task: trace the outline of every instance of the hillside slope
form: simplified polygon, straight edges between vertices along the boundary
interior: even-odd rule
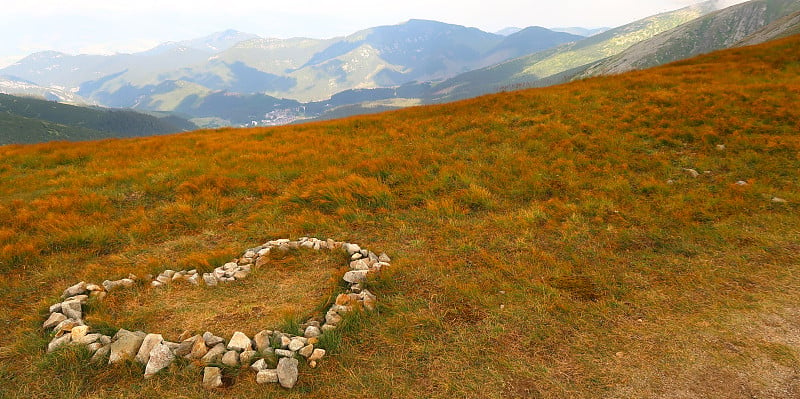
[[[451,101],[499,91],[510,88],[537,86],[536,82],[600,60],[622,52],[630,46],[702,16],[725,7],[735,1],[710,0],[674,11],[660,14],[639,20],[569,44],[515,59],[485,68],[472,71],[462,74],[436,85],[433,99],[440,101]]]
[[[547,88],[492,95],[452,104],[412,108],[383,114],[279,128],[224,129],[145,138],[0,147],[0,321],[5,337],[0,348],[0,396],[14,398],[141,397],[341,398],[350,397],[627,398],[660,397],[788,398],[800,393],[800,308],[800,174],[800,36],[724,51],[652,69]],[[224,368],[230,386],[212,393],[202,390],[199,368],[182,364],[143,380],[141,365],[99,366],[88,363],[91,353],[73,346],[46,354],[50,336],[40,328],[49,307],[70,284],[187,268],[205,272],[267,239],[306,236],[347,240],[389,254],[393,265],[364,284],[380,298],[376,313],[352,312],[325,342],[328,354],[313,370],[301,359],[299,384],[288,392],[275,384],[257,385],[250,371]],[[185,329],[192,333],[217,332],[221,322],[243,320],[257,326],[264,315],[287,322],[258,328],[296,331],[299,323],[320,313],[334,299],[329,292],[315,292],[307,313],[285,313],[273,302],[241,303],[251,281],[209,288],[175,285],[160,292],[142,284],[110,295],[107,302],[92,302],[87,315],[108,318],[101,331],[112,334],[119,328],[155,331],[172,316],[155,297],[194,306]],[[295,252],[259,270],[263,280],[305,293],[311,285],[298,277],[316,262],[311,253]],[[339,278],[341,270],[332,269],[318,279]]]
[[[153,116],[127,110],[81,107],[32,98],[0,94],[0,118],[5,128],[0,139],[0,144],[25,143],[33,143],[52,140],[67,140],[74,141],[96,139],[111,137],[131,137],[157,135],[197,129],[195,125],[184,119],[170,115]]]
[[[582,76],[592,76],[619,73],[635,69],[643,69],[717,50],[731,47],[777,20],[800,10],[800,0],[754,0],[706,15],[649,39],[635,44],[618,54],[590,67]]]

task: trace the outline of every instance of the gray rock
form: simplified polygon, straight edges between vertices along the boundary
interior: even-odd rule
[[[53,339],[48,345],[47,352],[49,353],[53,351],[57,348],[63,345],[69,344],[71,341],[71,335],[69,334],[65,334],[65,335]]]
[[[78,320],[82,319],[82,307],[79,301],[68,301],[62,303],[62,311],[64,315],[71,319]]]
[[[288,347],[288,349],[294,352],[298,351],[300,349],[305,345],[303,341],[296,338],[295,338],[293,339],[292,339]]]
[[[52,313],[48,319],[42,325],[43,329],[48,329],[56,326],[60,323],[67,319],[68,318],[64,315],[60,313]],[[60,303],[59,306],[60,308]]]
[[[181,357],[186,356],[190,354],[196,339],[203,339],[199,336],[194,336],[189,338],[188,338],[179,343],[178,347],[174,351],[176,355]]]
[[[347,252],[349,256],[351,256],[356,253],[360,253],[361,249],[359,245],[355,244],[348,243],[344,243],[343,245],[342,243],[342,248]]]
[[[222,343],[220,343],[215,346],[209,350],[207,352],[201,359],[201,362],[205,364],[215,363],[219,362],[222,357],[226,352],[225,345]]]
[[[749,184],[745,181],[741,181],[741,180],[736,182],[736,185],[743,186],[745,186]]]
[[[329,332],[335,330],[337,327],[335,325],[331,324],[326,324],[322,326],[321,329],[324,332]]]
[[[308,338],[312,338],[317,337],[321,335],[321,333],[320,329],[316,326],[311,325],[307,327],[306,328],[304,332],[304,337]]]
[[[278,374],[276,369],[265,369],[258,372],[256,376],[256,382],[260,384],[271,383],[275,383],[279,382]]]
[[[278,357],[294,357],[295,352],[292,351],[287,349],[275,349],[275,355]]]
[[[353,260],[349,265],[351,270],[369,270],[369,262],[363,259]]]
[[[280,342],[281,348],[285,349],[288,348],[288,347],[291,342],[291,340],[288,336],[282,335],[280,337]]]
[[[162,342],[154,346],[149,353],[147,365],[146,363],[144,378],[149,378],[172,363],[175,357],[175,356],[169,346]]]
[[[260,372],[262,370],[267,368],[266,361],[263,359],[259,359],[250,366],[251,369],[256,372]]]
[[[210,273],[203,273],[203,277],[204,283],[208,286],[216,286],[218,283],[217,277],[214,275]]]
[[[112,341],[111,337],[110,337],[106,335],[101,335],[98,341],[103,344],[106,345],[110,344]]]
[[[202,336],[203,339],[207,347],[213,347],[220,343],[224,343],[224,339],[221,337],[213,335],[211,332],[206,331]]]
[[[124,287],[131,287],[135,284],[135,280],[130,278],[126,278],[119,280],[120,285]]]
[[[696,178],[700,175],[695,169],[685,168],[683,170],[688,173],[691,177]]]
[[[225,353],[222,358],[222,363],[225,365],[229,366],[234,367],[239,365],[239,358],[240,356],[238,352],[234,350],[230,350]]]
[[[160,334],[147,334],[144,339],[136,355],[135,360],[140,363],[146,365],[149,361],[150,353],[154,347],[160,344],[163,340],[163,336]]]
[[[96,341],[100,340],[101,334],[97,333],[92,333],[94,334],[87,334],[78,340],[78,343],[85,345],[89,345],[94,343],[96,342],[101,345],[104,345],[101,343]],[[73,331],[74,333],[74,328]]]
[[[283,388],[291,389],[296,384],[298,376],[298,360],[292,358],[284,357],[279,360],[277,370],[278,381]]]
[[[85,293],[86,291],[87,293],[86,286],[86,282],[82,281],[64,290],[62,294],[62,298],[64,298]]]
[[[52,313],[60,313],[61,311],[61,302],[54,304],[49,307],[49,312]]]
[[[230,350],[235,350],[239,352],[252,349],[252,344],[250,338],[242,332],[237,331],[233,335],[228,344],[227,348]]]
[[[363,281],[366,277],[368,270],[352,270],[345,273],[343,277],[343,280],[349,283],[357,283]]]
[[[133,360],[135,357],[144,340],[144,336],[133,332],[126,332],[121,334],[118,332],[115,336],[117,340],[110,344],[110,351],[109,364],[112,364],[127,360]]]
[[[385,253],[381,253],[378,257],[378,261],[387,263],[391,262],[391,258]]]
[[[770,200],[774,203],[787,203],[788,201],[784,199],[778,197],[774,197]]]
[[[222,379],[221,369],[217,367],[205,367],[203,374],[203,380],[202,384],[204,388],[209,389],[213,389],[223,386]]]

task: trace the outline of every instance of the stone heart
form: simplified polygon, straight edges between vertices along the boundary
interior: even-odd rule
[[[216,286],[249,277],[254,268],[265,266],[272,251],[287,252],[292,249],[329,250],[343,250],[350,258],[350,270],[342,276],[347,286],[346,292],[338,295],[335,302],[327,311],[323,322],[311,320],[305,324],[302,337],[271,330],[262,330],[251,338],[237,330],[228,341],[209,332],[192,337],[182,336],[179,342],[166,342],[161,334],[129,331],[121,329],[112,337],[90,332],[92,328],[84,322],[83,307],[91,296],[101,300],[114,291],[133,286],[139,278],[133,275],[115,281],[107,280],[100,285],[82,282],[63,290],[62,301],[49,307],[50,315],[43,324],[44,329],[54,329],[54,338],[48,345],[48,353],[65,344],[85,345],[94,353],[91,361],[114,363],[126,360],[134,360],[146,365],[145,378],[170,365],[178,355],[206,365],[221,363],[230,366],[248,366],[257,373],[257,383],[276,382],[287,388],[293,387],[297,379],[297,356],[304,357],[312,368],[325,354],[325,349],[317,347],[322,335],[337,328],[344,313],[358,309],[375,310],[376,296],[360,286],[368,274],[389,266],[390,258],[385,254],[378,255],[351,243],[304,237],[297,240],[281,239],[268,242],[261,246],[246,250],[239,259],[216,268],[212,273],[199,273],[195,270],[181,271],[165,270],[148,283],[157,288],[176,281],[185,280],[194,285]],[[222,371],[217,367],[205,367],[202,385],[208,388],[215,388],[223,385]],[[279,358],[277,370],[268,368],[263,358],[250,365],[258,356],[271,353]]]

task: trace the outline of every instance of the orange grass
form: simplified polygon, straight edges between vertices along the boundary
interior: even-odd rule
[[[222,129],[139,139],[0,147],[0,327],[7,338],[0,343],[0,397],[490,397],[781,397],[798,391],[797,303],[800,298],[800,195],[800,36],[758,46],[720,52],[650,70],[389,113],[278,128]],[[235,386],[220,392],[203,392],[196,371],[176,369],[144,382],[139,367],[96,368],[76,363],[87,355],[77,350],[45,355],[47,336],[39,327],[47,309],[64,288],[80,280],[95,281],[188,266],[209,270],[246,249],[272,238],[301,236],[348,240],[393,257],[392,267],[370,285],[381,303],[377,313],[353,317],[337,349],[314,370],[302,366],[299,386],[292,392],[253,383],[253,376],[242,371]],[[235,302],[243,291],[230,291],[231,311],[251,321],[260,317],[249,300]],[[141,324],[149,326],[167,316],[144,316]],[[697,179],[687,175],[686,167],[701,172]]]

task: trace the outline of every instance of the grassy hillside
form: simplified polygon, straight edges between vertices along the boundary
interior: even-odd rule
[[[0,147],[0,324],[6,337],[0,345],[0,397],[303,397],[483,397],[490,398],[793,397],[800,391],[800,307],[800,189],[800,107],[800,36],[752,47],[739,48],[653,69],[541,89],[493,95],[447,105],[412,108],[384,114],[277,128],[204,131],[161,137]],[[94,281],[187,267],[205,271],[269,238],[307,236],[353,241],[393,257],[392,267],[367,284],[380,297],[377,313],[350,315],[341,340],[315,370],[302,365],[299,383],[292,392],[254,383],[252,373],[242,372],[233,386],[217,392],[203,392],[198,369],[181,368],[144,381],[141,366],[96,367],[83,363],[90,355],[75,348],[44,354],[49,337],[40,329],[44,314],[64,288],[80,280]],[[170,288],[170,309],[183,298],[231,307],[247,287],[265,287],[251,281],[226,289]],[[328,260],[302,254],[276,271],[265,270],[263,284],[277,279],[301,291],[309,289],[300,272]],[[272,301],[240,308],[233,315],[251,326],[263,320],[309,316],[281,312]],[[136,313],[115,326],[158,330],[161,305],[154,301],[139,305]],[[216,320],[213,310],[199,311],[190,328],[201,333]],[[134,287],[131,299],[147,294],[149,287]],[[94,308],[100,316],[115,309]]]
[[[80,141],[95,140],[112,137],[111,134],[81,127],[67,125],[45,121],[40,119],[28,118],[6,112],[0,112],[0,145],[9,144],[21,144],[38,143],[52,141]]]
[[[0,94],[0,122],[4,128],[0,133],[0,144],[23,143],[33,143],[54,140],[67,140],[72,141],[97,139],[109,137],[128,137],[145,136],[177,132],[197,128],[191,122],[178,117],[167,115],[154,116],[127,110],[81,107],[27,97],[20,97]]]

